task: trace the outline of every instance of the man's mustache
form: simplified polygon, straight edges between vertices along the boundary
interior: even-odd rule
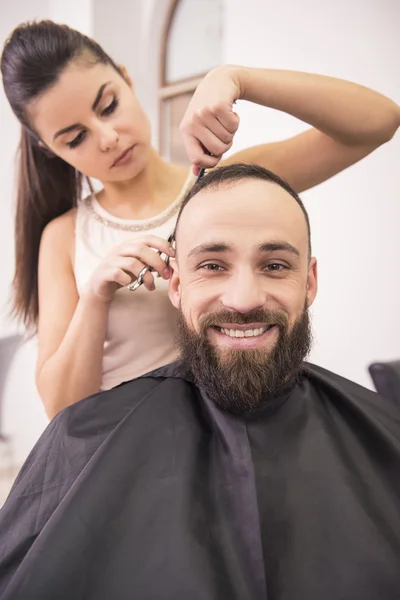
[[[242,325],[258,323],[263,323],[267,326],[275,325],[286,331],[289,324],[288,317],[285,311],[281,310],[254,309],[254,310],[244,313],[236,311],[223,310],[209,315],[202,320],[200,324],[202,332],[211,327],[216,327],[223,323]]]

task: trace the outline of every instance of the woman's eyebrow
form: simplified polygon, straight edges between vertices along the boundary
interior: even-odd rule
[[[98,91],[95,99],[92,105],[92,110],[95,111],[99,103],[100,102],[105,89],[111,82],[109,81],[101,85]],[[60,136],[73,130],[80,127],[81,126],[78,123],[71,125],[60,130],[54,135],[53,140],[54,141]]]

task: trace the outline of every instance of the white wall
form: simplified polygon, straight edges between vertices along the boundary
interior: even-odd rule
[[[312,220],[314,251],[320,263],[320,293],[313,312],[317,341],[313,354],[314,361],[370,387],[366,367],[372,360],[399,358],[400,320],[396,311],[400,301],[399,278],[396,258],[400,255],[400,242],[397,233],[400,216],[400,178],[397,159],[400,149],[400,135],[394,140],[358,165],[303,196]],[[400,4],[389,0],[359,0],[316,3],[312,0],[282,0],[278,3],[259,0],[225,0],[225,20],[224,62],[310,71],[346,78],[372,87],[400,101],[400,81],[396,62],[400,52],[397,28],[400,21]],[[158,92],[160,37],[170,0],[74,0],[65,4],[62,0],[21,0],[11,3],[1,0],[0,44],[16,24],[23,20],[49,17],[66,22],[94,36],[117,61],[125,64],[132,76],[140,99],[149,113],[157,142]],[[17,458],[23,459],[46,424],[46,419],[33,384],[35,353],[34,341],[21,349],[13,366],[6,391],[6,428],[14,437]],[[0,137],[6,142],[0,145],[0,182],[2,193],[0,205],[0,251],[3,258],[0,262],[0,303],[3,307],[8,297],[13,268],[13,161],[19,129],[0,90]],[[232,151],[257,143],[284,138],[301,131],[304,125],[285,115],[243,103],[238,106],[242,122]],[[2,311],[0,315],[0,335],[14,330]]]
[[[49,14],[48,18],[57,22],[66,24],[78,30],[87,35],[92,36],[93,32],[94,4],[95,0],[68,0],[68,3],[63,0],[49,0]]]
[[[111,2],[102,0],[93,0],[93,37],[101,44],[116,63],[124,65],[133,79],[136,91],[141,90],[142,80],[142,68],[145,55],[142,51],[140,41],[142,0],[115,0]]]
[[[313,310],[316,339],[312,360],[366,386],[372,387],[366,368],[371,362],[378,359],[387,360],[400,358],[400,290],[398,262],[400,255],[400,175],[398,158],[400,154],[400,134],[396,138],[359,164],[303,195],[311,219],[314,253],[319,260],[320,286],[318,297]],[[398,66],[400,43],[398,28],[400,21],[400,3],[389,0],[337,0],[333,2],[317,2],[313,0],[269,2],[262,0],[246,0],[245,9],[242,0],[225,0],[226,12],[225,35],[225,62],[255,66],[309,71],[349,79],[374,88],[400,102],[400,80]],[[270,140],[281,139],[298,133],[304,126],[287,115],[242,103],[238,109],[242,121],[233,150]]]

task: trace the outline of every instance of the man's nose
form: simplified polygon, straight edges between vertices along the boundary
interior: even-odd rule
[[[266,294],[263,283],[259,274],[255,274],[249,269],[243,270],[231,276],[224,284],[224,290],[220,297],[223,304],[227,309],[245,313],[264,307],[266,300]]]

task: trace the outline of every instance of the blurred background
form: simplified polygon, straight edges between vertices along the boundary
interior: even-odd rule
[[[314,72],[351,80],[375,89],[400,103],[400,80],[398,64],[400,53],[400,2],[396,0],[301,0],[282,0],[275,2],[263,0],[114,0],[0,0],[0,45],[21,21],[48,18],[65,23],[95,38],[116,61],[125,65],[133,80],[137,95],[151,118],[154,144],[168,158],[177,162],[186,162],[178,127],[188,102],[202,75],[214,66],[223,63]],[[400,289],[399,278],[400,242],[400,138],[399,134],[393,140],[350,169],[303,195],[311,220],[314,255],[319,259],[320,290],[313,311],[315,343],[310,360],[372,389],[368,366],[375,361],[391,361],[400,357]],[[1,89],[0,94],[0,398],[0,482],[0,505],[16,472],[48,422],[34,384],[36,339],[20,341],[22,332],[9,316],[9,299],[14,263],[13,228],[16,172],[15,168],[20,128]],[[307,126],[286,115],[239,101],[236,108],[242,120],[232,151],[259,143],[284,139],[302,131]]]

